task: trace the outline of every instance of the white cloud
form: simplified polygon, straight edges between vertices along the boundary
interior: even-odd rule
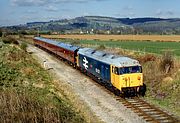
[[[174,15],[174,12],[171,10],[169,10],[165,12],[167,13],[165,14],[170,15]]]
[[[90,16],[90,13],[86,12],[85,13],[84,11],[83,16]]]
[[[59,9],[54,6],[50,5],[46,7],[45,6],[45,10],[52,12],[54,12],[59,11],[57,10]]]
[[[160,17],[166,17],[174,15],[174,11],[172,10],[166,10],[158,9],[155,14]]]
[[[11,0],[11,4],[13,5],[20,6],[42,6],[54,3],[54,4],[61,3],[69,3],[73,2],[78,3],[82,3],[91,2],[88,0]],[[93,1],[98,1],[96,2],[107,1],[105,0],[90,0]]]
[[[11,0],[11,4],[13,5],[20,6],[39,6],[44,5],[49,1],[47,0]]]
[[[123,17],[127,18],[131,17],[129,18],[137,16],[136,15],[134,12],[134,8],[130,5],[126,5],[128,6],[125,6],[121,8],[121,12],[113,14],[115,15],[113,16],[119,17]]]
[[[160,9],[159,9],[156,11],[156,15],[160,16],[163,15],[163,11]]]
[[[126,5],[123,9],[127,11],[133,10],[133,7],[129,5],[127,7]]]
[[[35,10],[30,10],[32,9],[26,11],[28,12],[25,13],[32,14],[37,14],[39,12]]]

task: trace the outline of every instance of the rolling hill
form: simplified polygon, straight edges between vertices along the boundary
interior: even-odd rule
[[[84,16],[82,17],[78,17],[71,19],[52,20],[48,22],[29,22],[26,24],[7,27],[2,27],[9,29],[13,31],[22,30],[37,30],[45,32],[52,31],[50,32],[67,33],[82,33],[87,34],[85,33],[102,34],[180,34],[180,19],[176,18],[162,19],[164,18],[116,18],[112,17],[96,16]]]

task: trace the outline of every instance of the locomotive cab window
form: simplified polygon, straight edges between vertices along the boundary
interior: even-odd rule
[[[119,71],[117,67],[114,67],[114,73],[117,75],[119,75]]]
[[[119,74],[124,74],[137,73],[142,73],[142,67],[140,66],[132,66],[130,67],[125,67],[119,68]]]

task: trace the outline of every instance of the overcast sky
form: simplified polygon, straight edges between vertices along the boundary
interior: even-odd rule
[[[72,18],[82,16],[89,16],[93,15],[102,16],[106,16],[122,18],[127,17],[131,18],[138,17],[151,17],[174,18],[180,18],[180,0],[0,0],[0,26],[10,25],[23,24],[28,23],[26,22],[43,21],[56,20],[66,18]]]

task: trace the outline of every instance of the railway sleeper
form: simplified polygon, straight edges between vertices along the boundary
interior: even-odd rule
[[[153,123],[153,121],[154,120],[150,118],[146,118],[145,121]],[[156,122],[154,122],[154,123],[158,123]]]
[[[154,122],[159,123],[157,120],[152,117],[145,115],[143,116],[142,116],[144,120],[147,120],[145,121],[149,120]]]
[[[176,121],[165,118],[156,118],[156,120],[161,122],[162,123],[179,123]]]
[[[133,104],[134,106],[139,108],[140,107],[147,107],[147,105],[135,104]],[[151,107],[151,109],[152,109],[152,108]]]
[[[156,120],[161,121],[173,121],[173,120],[163,117],[154,117]]]
[[[144,112],[148,114],[159,114],[157,112],[150,110],[151,111],[147,111],[141,110]]]
[[[141,106],[143,107],[141,107],[137,107],[139,108],[143,110],[143,109],[146,110],[156,110],[150,107]]]
[[[137,109],[137,111],[135,108],[134,112],[138,114],[140,116],[141,116],[145,117],[143,116],[148,117],[152,117],[154,116],[150,113],[145,112]],[[154,119],[155,119],[155,118],[154,117]]]
[[[155,111],[143,111],[147,114],[152,116],[165,117],[169,117],[165,115],[157,112]]]
[[[131,102],[129,103],[135,104],[148,105],[149,107],[149,104],[140,102]]]
[[[158,114],[162,116],[163,117],[168,117],[172,119],[175,119],[170,115],[169,115],[166,113],[157,111],[156,115],[157,114]]]
[[[145,114],[145,113],[141,111],[136,111],[138,110],[135,111],[134,109],[135,114],[136,113],[140,116],[144,116]]]
[[[146,114],[148,114],[154,117],[162,117],[162,115],[154,113],[155,112],[149,112]]]
[[[145,109],[141,108],[142,111],[147,112],[153,112],[160,113],[158,112],[154,109],[150,108],[151,109],[143,108]]]
[[[179,122],[173,118],[169,117],[157,117],[162,119],[165,120],[172,121],[175,122]]]

